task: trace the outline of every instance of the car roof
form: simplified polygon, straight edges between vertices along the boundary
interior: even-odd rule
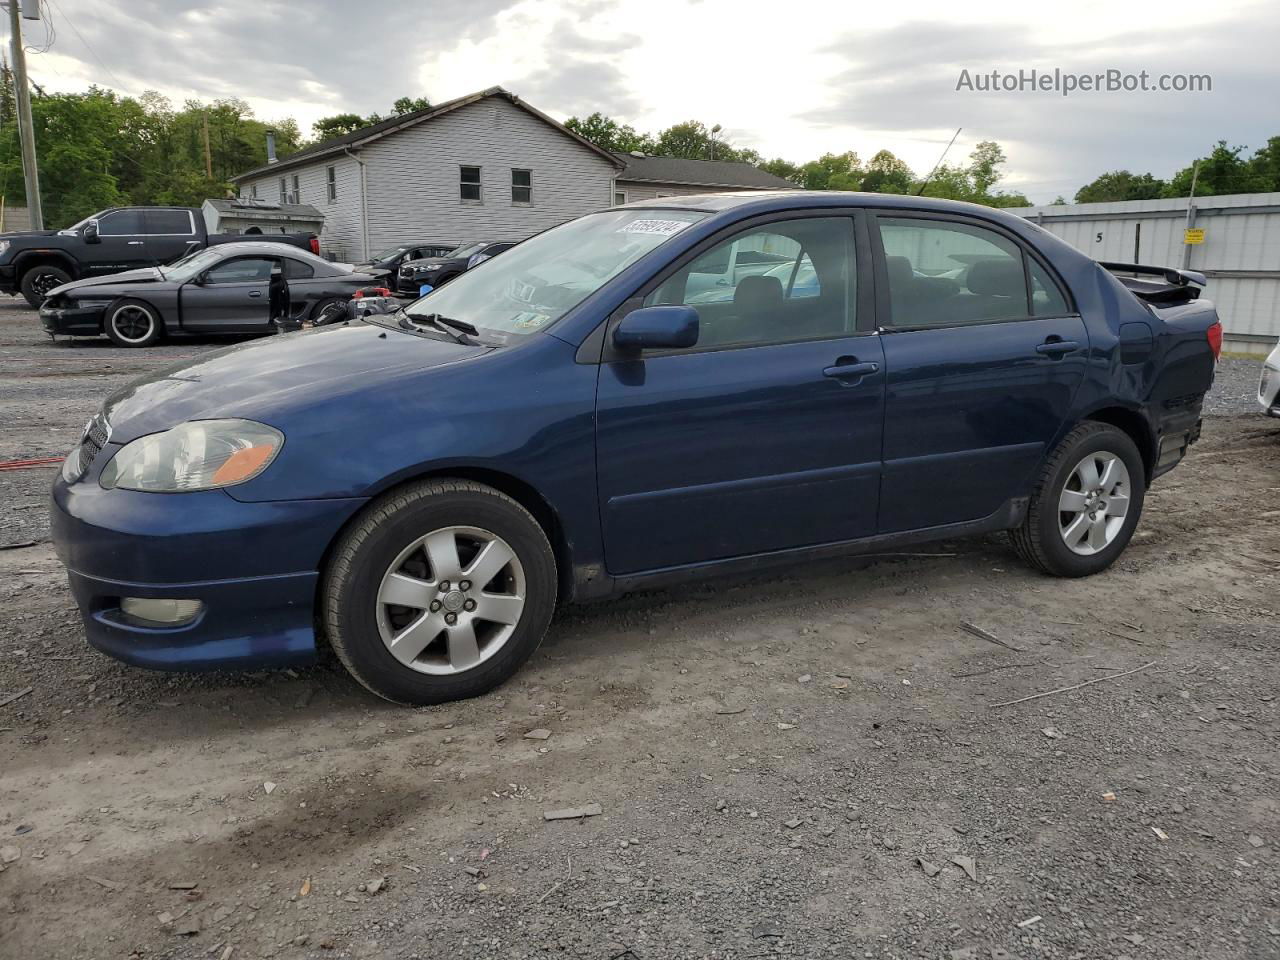
[[[878,193],[797,189],[793,190],[724,192],[661,197],[630,202],[613,208],[621,210],[642,209],[682,209],[694,211],[716,213],[748,207],[754,212],[768,212],[772,210],[835,207],[845,208],[852,207],[908,209],[926,212],[980,214],[990,219],[1023,223],[1023,219],[994,207],[940,198]]]

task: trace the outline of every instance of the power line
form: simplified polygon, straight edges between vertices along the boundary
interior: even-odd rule
[[[50,0],[60,15],[75,34],[82,44],[112,79],[121,93],[125,93],[125,86],[83,36],[70,18],[65,14],[57,0]]]

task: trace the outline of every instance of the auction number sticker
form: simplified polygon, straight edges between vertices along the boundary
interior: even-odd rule
[[[657,219],[638,219],[622,226],[618,232],[632,234],[641,234],[665,236],[670,236],[689,226],[689,222],[681,220]]]

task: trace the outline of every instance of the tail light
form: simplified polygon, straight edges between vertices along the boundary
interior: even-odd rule
[[[1215,358],[1215,363],[1220,357],[1223,340],[1223,329],[1220,321],[1216,321],[1206,329],[1206,338]]]
[[[309,239],[309,244],[310,250],[314,255],[319,256],[320,254],[320,246],[318,236],[312,235]]]

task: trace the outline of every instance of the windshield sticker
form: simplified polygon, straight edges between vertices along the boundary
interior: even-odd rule
[[[539,328],[544,325],[552,319],[550,315],[544,313],[530,312],[521,312],[513,317],[511,321],[514,327],[525,329],[534,329]]]
[[[670,236],[689,226],[689,222],[681,220],[653,219],[639,219],[626,224],[619,229],[619,233]]]

